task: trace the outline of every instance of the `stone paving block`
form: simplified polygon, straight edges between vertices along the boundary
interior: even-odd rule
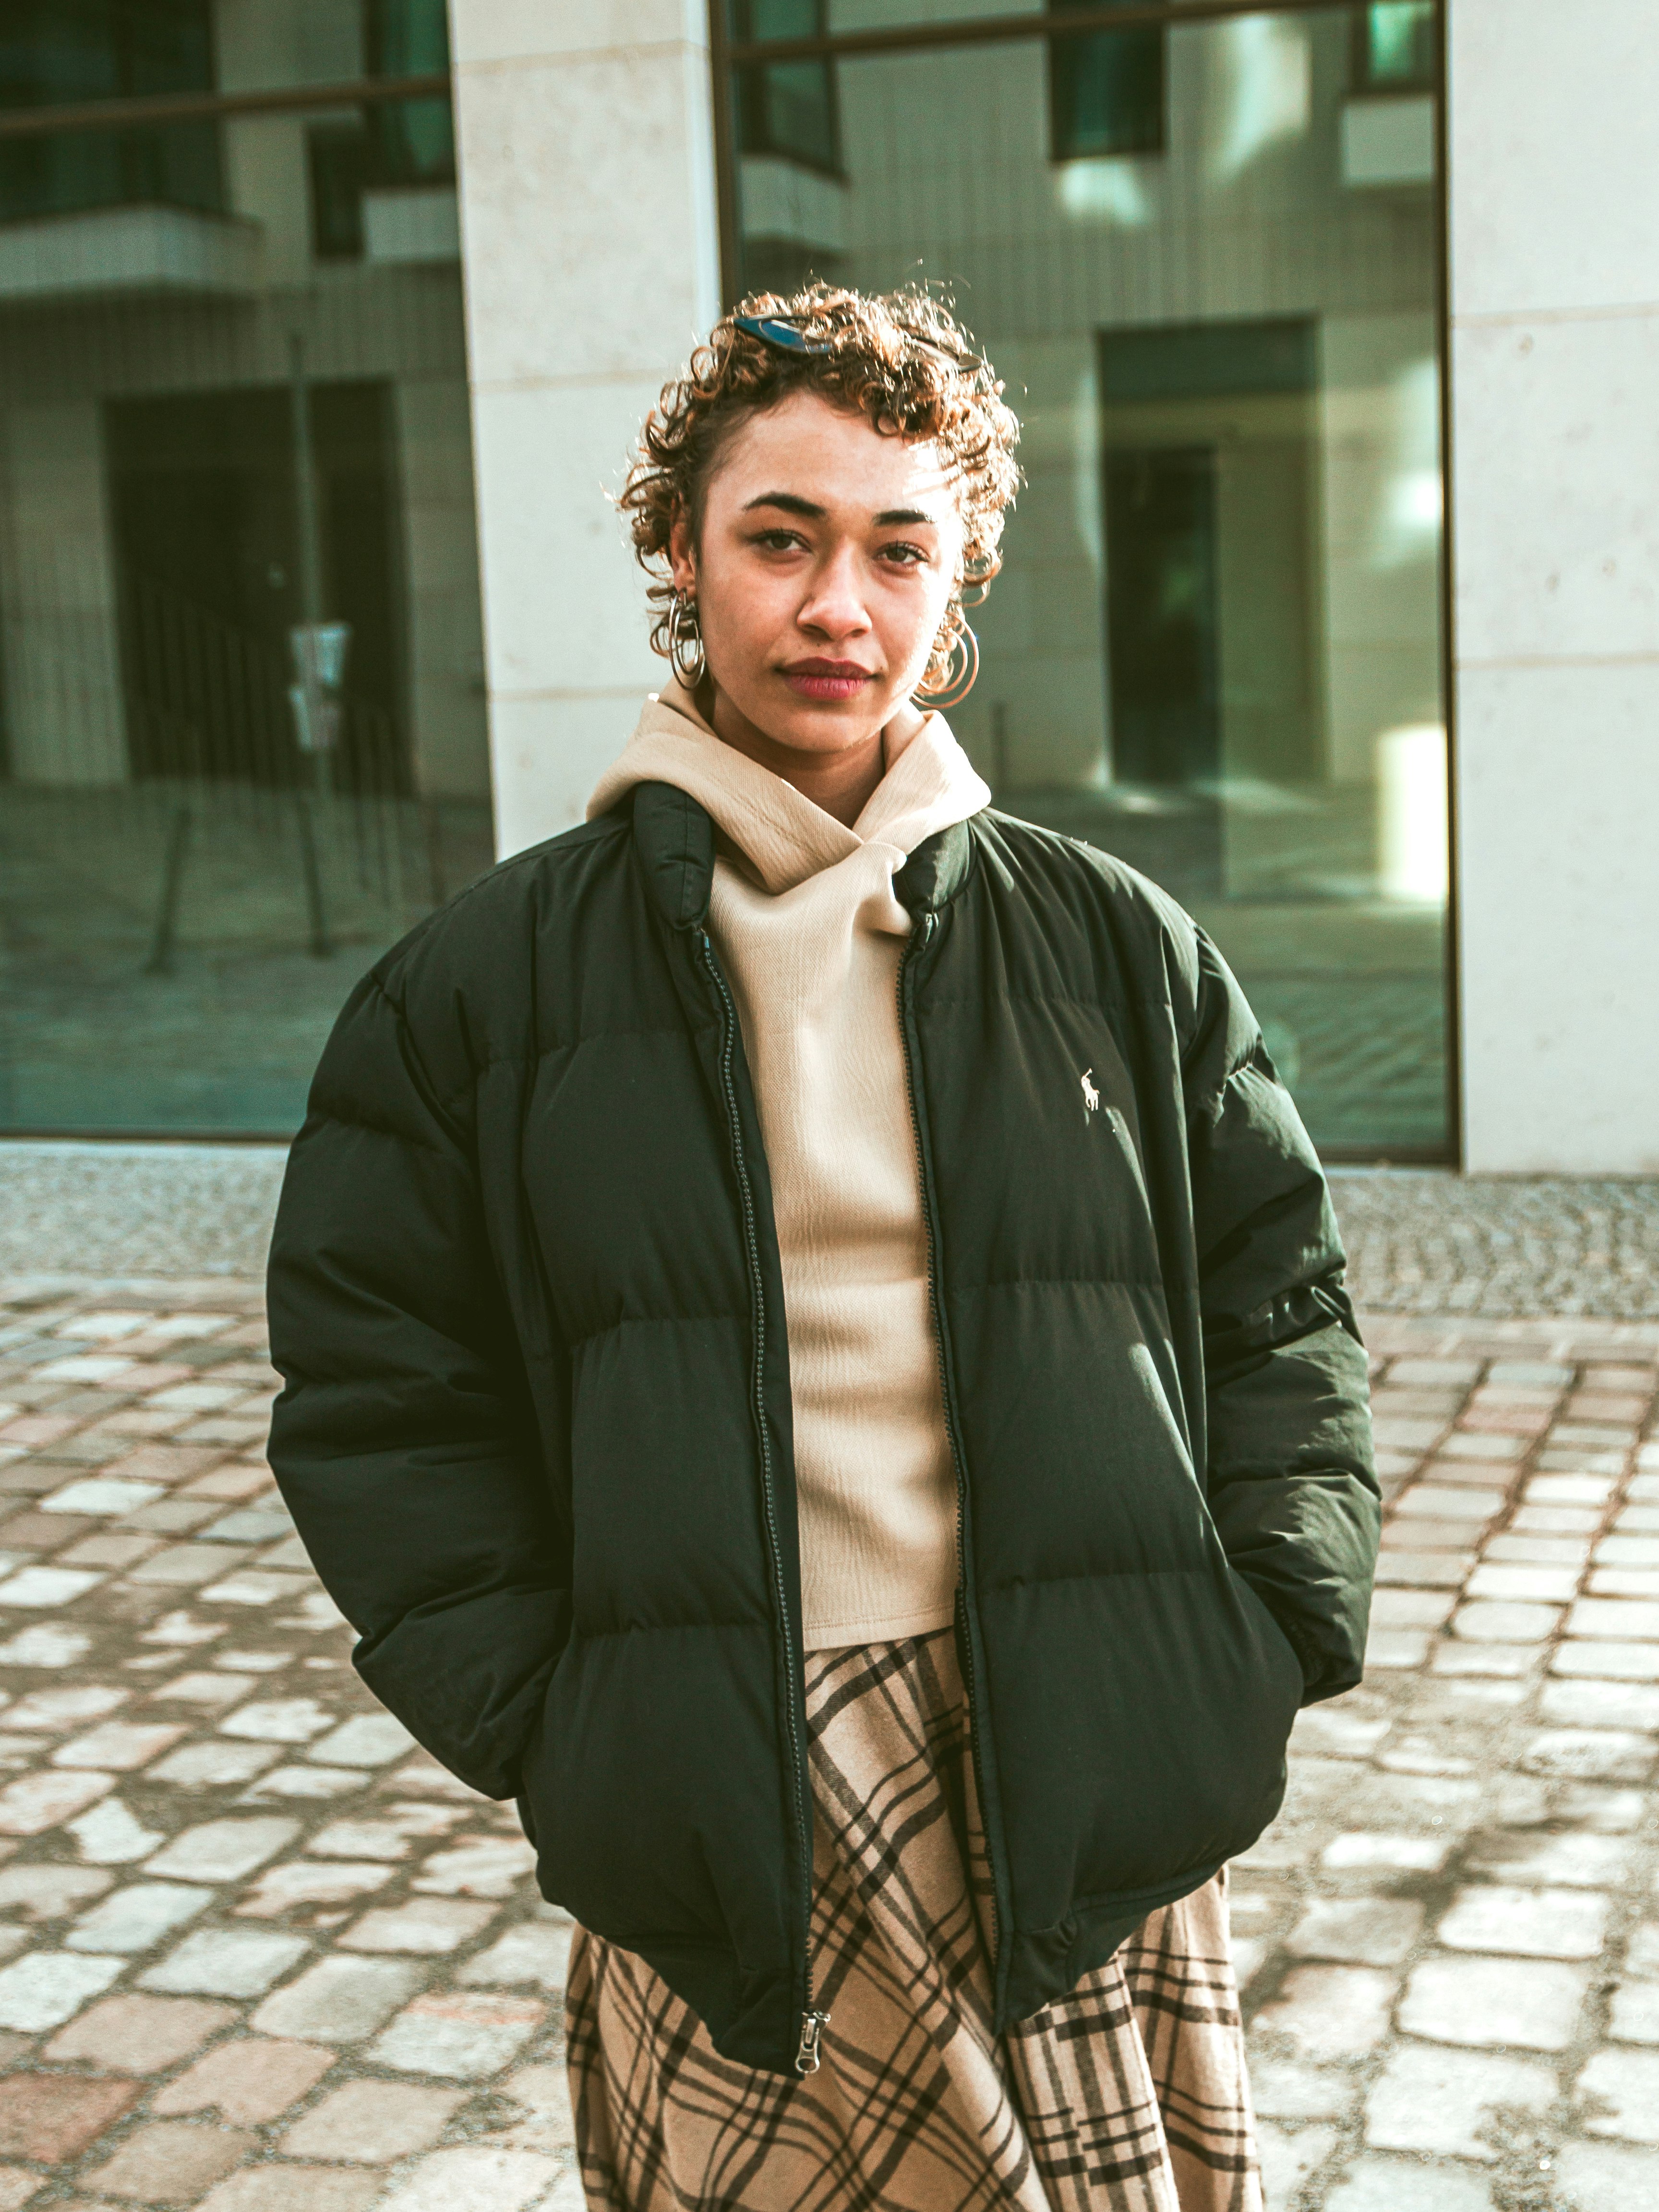
[[[309,1947],[301,1936],[246,1930],[203,1930],[185,1938],[173,1953],[139,1978],[143,1988],[164,1991],[246,1998],[261,1995],[305,1954]]]
[[[409,2177],[384,2200],[383,2212],[520,2212],[545,2193],[561,2176],[559,2164],[550,2156],[479,2145],[454,2147],[429,2153]]]
[[[1482,2048],[1507,2046],[1545,2051],[1567,2049],[1577,2033],[1589,1978],[1584,1968],[1547,1960],[1437,1955],[1420,1961],[1410,1972],[1400,2008],[1400,2024],[1408,2033],[1445,2044]]]
[[[535,1869],[537,1852],[521,1835],[464,1844],[453,1849],[435,1852],[427,1858],[412,1886],[418,1891],[444,1894],[462,1894],[495,1898],[506,1897]]]
[[[110,1534],[93,1536],[76,1543],[59,1554],[60,1563],[70,1565],[123,1570],[149,1555],[155,1549],[155,1538]]]
[[[362,2080],[337,2088],[287,2130],[280,2146],[286,2156],[386,2165],[432,2147],[468,2091]]]
[[[425,1976],[419,1965],[401,1960],[331,1955],[320,1960],[305,1973],[270,1998],[252,2015],[252,2025],[259,2031],[278,2036],[339,2044],[354,2042],[374,2033],[421,1984]]]
[[[210,1790],[230,1787],[255,1779],[282,1757],[281,1747],[253,1742],[236,1743],[211,1740],[185,1745],[152,1767],[148,1778],[187,1790]]]
[[[121,1994],[105,1997],[63,2029],[45,2046],[44,2056],[55,2062],[84,2062],[123,2073],[143,2075],[166,2071],[198,2049],[202,2044],[236,2019],[235,2009],[224,2005],[185,1999]]]
[[[293,1841],[299,1832],[299,1822],[276,1816],[216,1820],[185,1829],[149,1862],[149,1872],[210,1882],[231,1881],[245,1877]]]
[[[317,2166],[284,2165],[248,2166],[222,2182],[202,2199],[199,2212],[361,2212],[380,2191],[383,2177]]]
[[[139,1723],[124,1720],[106,1722],[58,1747],[51,1754],[53,1765],[73,1769],[102,1769],[129,1772],[145,1765],[173,1744],[186,1732],[182,1723]]]
[[[1364,1967],[1311,1965],[1295,1967],[1285,1977],[1279,1996],[1257,2012],[1255,2027],[1288,2037],[1304,2057],[1317,2061],[1358,2057],[1375,2048],[1387,2033],[1389,2009],[1396,1990],[1395,1976]]]
[[[1367,1671],[1420,1669],[1427,1656],[1431,1639],[1426,1631],[1397,1630],[1373,1627],[1368,1633],[1364,1660]]]
[[[1633,1865],[1633,1846],[1625,1837],[1572,1832],[1559,1833],[1525,1828],[1494,1831],[1480,1838],[1468,1858],[1472,1869],[1498,1876],[1503,1881],[1559,1885],[1593,1889],[1611,1887],[1623,1881]]]
[[[126,1959],[43,1949],[27,1953],[0,1968],[0,2027],[27,2033],[54,2028],[72,2017],[91,1997],[101,1994],[127,1966]]]
[[[1378,1589],[1396,1587],[1458,1589],[1474,1565],[1474,1554],[1461,1551],[1412,1551],[1389,1548],[1380,1553],[1376,1578]]]
[[[532,1985],[555,1995],[564,1989],[573,1929],[569,1923],[538,1919],[513,1925],[494,1943],[465,1963],[455,1976],[458,1983],[465,1986],[501,1987]]]
[[[1531,2113],[1546,2112],[1554,2100],[1558,2090],[1553,2071],[1536,2063],[1501,2055],[1404,2043],[1393,2049],[1368,2099],[1365,2140],[1370,2148],[1446,2155],[1493,2164],[1497,2154],[1487,2137],[1497,2112],[1507,2108]]]
[[[1560,1675],[1641,1681],[1659,1681],[1659,1642],[1628,1642],[1568,1639],[1559,1645],[1551,1658],[1551,1671]]]
[[[574,2149],[575,2135],[568,2069],[564,2064],[543,2063],[520,2067],[497,2085],[496,2094],[511,2100],[524,2115],[495,2137],[508,2147],[550,2151]]]
[[[1462,1604],[1452,1621],[1452,1633],[1462,1640],[1514,1644],[1543,1644],[1557,1632],[1562,1618],[1562,1607],[1541,1604],[1478,1600]]]
[[[1564,1603],[1574,1598],[1582,1572],[1577,1566],[1550,1566],[1498,1562],[1479,1565],[1468,1582],[1468,1595],[1471,1599]]]
[[[1659,1571],[1648,1568],[1638,1569],[1626,1566],[1596,1566],[1590,1573],[1588,1587],[1590,1595],[1600,1597],[1649,1599],[1659,1597]]]
[[[1576,2093],[1585,2114],[1583,2124],[1588,2133],[1649,2144],[1659,2144],[1659,2051],[1604,2047],[1593,2056],[1579,2076]]]
[[[39,2173],[20,2166],[0,2165],[0,2212],[15,2212],[38,2193],[44,2185],[45,2178]]]
[[[1431,1674],[1438,1678],[1487,1678],[1514,1680],[1532,1674],[1540,1667],[1545,1656],[1544,1647],[1538,1644],[1447,1641],[1437,1645],[1431,1662]]]
[[[0,1607],[51,1608],[70,1603],[97,1586],[105,1577],[95,1571],[42,1565],[21,1566],[0,1582]]]
[[[43,1498],[39,1510],[44,1513],[101,1516],[123,1515],[150,1504],[165,1494],[164,1486],[154,1481],[114,1477],[92,1477],[76,1480]]]
[[[414,1738],[392,1715],[381,1713],[356,1715],[346,1721],[328,1737],[313,1745],[307,1755],[314,1761],[343,1766],[378,1767],[405,1754],[414,1743]]]
[[[366,1786],[372,1778],[361,1770],[310,1767],[289,1764],[273,1768],[257,1779],[237,1802],[253,1804],[284,1799],[319,1800],[354,1794]]]
[[[150,2108],[158,2114],[171,2115],[217,2109],[233,2124],[249,2127],[270,2122],[310,2093],[336,2062],[336,2052],[305,2043],[249,2037],[216,2047],[153,2097]]]
[[[1541,1959],[1575,1960],[1595,1957],[1601,1949],[1611,1900],[1605,1893],[1591,1890],[1494,1885],[1460,1888],[1436,1929],[1436,1939],[1447,1948]]]
[[[541,2025],[546,2008],[528,1999],[435,1993],[415,1999],[370,2047],[368,2057],[376,2063],[393,2069],[463,2080],[476,2079],[495,2073],[511,2059]]]
[[[1437,1522],[1453,1523],[1467,1528],[1494,1519],[1501,1504],[1486,1489],[1421,1483],[1406,1491],[1396,1502],[1394,1511],[1401,1521],[1420,1519]]]
[[[1520,1763],[1525,1771],[1578,1778],[1641,1783],[1650,1775],[1659,1755],[1659,1741],[1646,1735],[1611,1729],[1554,1729],[1540,1732],[1529,1742]]]
[[[276,1700],[258,1700],[242,1706],[218,1724],[222,1735],[285,1744],[305,1743],[331,1728],[334,1717],[313,1698],[302,1697]]]
[[[1437,1873],[1443,1865],[1452,1847],[1449,1838],[1364,1832],[1346,1832],[1333,1838],[1322,1851],[1321,1863],[1327,1870],[1336,1873],[1359,1872]]]
[[[394,1869],[382,1863],[288,1861],[268,1869],[234,1909],[238,1917],[276,1917],[302,1905],[347,1904],[383,1886],[392,1876]]]
[[[127,1579],[143,1585],[192,1588],[209,1583],[224,1572],[233,1559],[223,1547],[199,1542],[184,1542],[167,1547],[133,1569]],[[3,1588],[0,1586],[0,1598],[3,1598]]]
[[[38,1863],[0,1869],[0,1912],[18,1914],[31,1923],[48,1922],[81,1909],[108,1890],[113,1877],[100,1870],[52,1863]]]
[[[97,2193],[146,2203],[191,2203],[258,2146],[258,2137],[246,2131],[203,2125],[183,2120],[151,2121],[126,2137],[111,2156],[83,2177],[83,2185]]]
[[[1437,2165],[1431,2167],[1395,2157],[1366,2156],[1325,2200],[1325,2212],[1491,2212],[1494,2203],[1490,2184],[1483,2174],[1464,2168]]]
[[[1616,1486],[1611,1474],[1562,1472],[1536,1474],[1527,1482],[1522,1497],[1528,1504],[1594,1507],[1606,1507]]]
[[[18,2071],[0,2079],[0,2154],[26,2158],[44,2165],[58,2166],[72,2159],[136,2101],[143,2086],[137,2081]]]
[[[448,1954],[477,1936],[495,1915],[491,1904],[469,1903],[457,1899],[419,1898],[398,1907],[370,1911],[336,1938],[342,1948],[375,1953]],[[376,1869],[384,1880],[387,1869]]]
[[[1374,1629],[1431,1629],[1442,1626],[1449,1617],[1457,1601],[1455,1592],[1402,1588],[1381,1588],[1374,1593],[1370,1615]]]
[[[72,1838],[83,1858],[99,1866],[125,1864],[143,1860],[165,1839],[161,1832],[146,1829],[118,1797],[108,1796],[64,1825],[64,1832]]]
[[[134,1954],[149,1950],[212,1905],[216,1893],[209,1887],[164,1882],[135,1882],[124,1887],[88,1911],[63,1940],[67,1948],[98,1953]]]
[[[1659,1979],[1659,1922],[1649,1921],[1639,1924],[1630,1932],[1626,1949],[1626,1970],[1629,1973]]]
[[[1334,2126],[1315,2124],[1290,2130],[1264,2118],[1258,2122],[1257,2143],[1264,2199],[1271,2206],[1288,2203],[1304,2182],[1327,2162],[1336,2146],[1339,2133]]]
[[[1611,1996],[1609,2033],[1614,2041],[1645,2045],[1659,2045],[1659,1982],[1644,1980],[1626,1982],[1614,1990]]]
[[[1326,1899],[1312,1901],[1285,1938],[1285,1948],[1292,1956],[1377,1966],[1398,1965],[1407,1958],[1422,1930],[1425,1907],[1416,1900],[1364,1898],[1351,1899]]]
[[[252,1686],[247,1680],[226,1672],[194,1670],[159,1686],[150,1695],[150,1702],[179,1702],[198,1705],[213,1709],[222,1709],[247,1696]]]
[[[1595,1547],[1595,1558],[1599,1565],[1659,1568],[1659,1534],[1620,1534],[1606,1537]]]
[[[1555,1505],[1524,1504],[1517,1507],[1510,1520],[1506,1538],[1548,1540],[1588,1545],[1602,1528],[1604,1516],[1597,1509]]]
[[[1574,2212],[1652,2212],[1659,2203],[1659,2154],[1608,2142],[1574,2142],[1563,2146],[1556,2162],[1556,2173],[1563,2201]]]
[[[1546,1685],[1539,1703],[1541,1717],[1574,1727],[1653,1732],[1659,1729],[1659,1684],[1634,1684],[1597,1679],[1553,1680]]]

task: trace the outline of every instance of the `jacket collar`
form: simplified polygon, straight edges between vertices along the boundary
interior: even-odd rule
[[[714,855],[714,823],[707,811],[678,787],[659,782],[641,782],[631,791],[633,834],[648,897],[665,921],[677,930],[703,927],[712,890]],[[972,841],[968,823],[960,821],[921,842],[893,878],[896,896],[914,916],[938,911],[960,891],[971,866]]]

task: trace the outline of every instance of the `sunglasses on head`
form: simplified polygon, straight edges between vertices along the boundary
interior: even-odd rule
[[[833,337],[819,324],[815,333],[801,325],[812,325],[816,319],[807,315],[785,314],[775,316],[733,316],[733,326],[781,354],[796,356],[832,355],[836,349]],[[976,356],[957,352],[907,331],[908,343],[947,362],[960,370],[974,370],[981,366]]]

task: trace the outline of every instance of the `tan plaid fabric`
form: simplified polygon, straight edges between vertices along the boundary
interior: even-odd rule
[[[579,1929],[571,1953],[566,2025],[578,2144],[590,2212],[1261,2212],[1236,1987],[1227,1953],[1224,1878],[1151,1918],[1109,1964],[1000,2041],[989,2031],[989,1874],[972,1790],[966,1710],[951,1630],[915,1639],[808,1655],[806,1705],[816,1819],[813,1955],[819,2006],[831,2014],[820,2072],[803,2081],[755,2072],[720,2057],[697,2019],[637,1957]]]

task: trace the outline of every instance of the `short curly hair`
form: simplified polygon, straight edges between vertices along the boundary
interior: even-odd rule
[[[817,283],[790,295],[753,294],[724,315],[647,416],[619,504],[629,518],[636,557],[650,576],[653,649],[666,655],[676,588],[663,569],[675,520],[683,514],[697,535],[707,483],[734,426],[802,390],[818,393],[834,405],[863,415],[882,434],[936,442],[945,458],[964,524],[964,543],[951,599],[923,682],[938,685],[963,626],[963,589],[982,591],[1000,568],[1003,520],[1020,481],[1013,454],[1020,428],[992,368],[945,300],[920,286],[873,295]],[[738,317],[785,319],[801,332],[807,349],[784,351],[738,326]]]

